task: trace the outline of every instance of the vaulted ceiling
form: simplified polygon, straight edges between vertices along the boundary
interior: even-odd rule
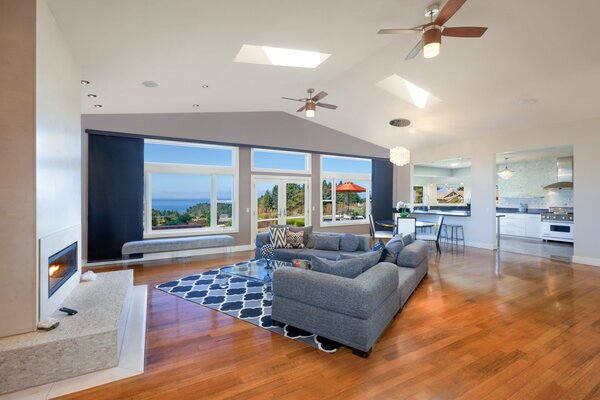
[[[318,109],[312,121],[386,147],[398,145],[414,148],[484,135],[500,134],[507,131],[600,116],[600,48],[595,41],[599,34],[594,19],[600,13],[600,1],[582,0],[575,3],[555,0],[469,0],[450,21],[449,26],[474,25],[487,26],[490,30],[480,39],[445,38],[438,58],[404,61],[405,56],[418,40],[418,34],[396,35],[376,35],[378,29],[414,26],[425,22],[424,9],[433,1],[415,0],[306,0],[302,1],[232,0],[225,1],[173,0],[47,0],[83,72],[82,78],[92,82],[82,90],[82,113],[117,113],[283,111],[305,118],[303,114],[294,112],[301,104],[280,100],[281,96],[302,97],[308,87],[330,93],[324,101],[339,105],[338,111]],[[233,63],[242,44],[248,44],[318,51],[332,55],[316,69]],[[421,109],[379,88],[376,83],[395,73],[424,89],[442,101]],[[410,128],[392,128],[387,122],[398,117],[411,119]],[[142,86],[141,81],[159,81],[160,86],[152,89]],[[524,99],[537,99],[537,104],[519,104]],[[98,94],[98,99],[88,99],[87,93]],[[104,104],[102,108],[93,108],[96,103]]]

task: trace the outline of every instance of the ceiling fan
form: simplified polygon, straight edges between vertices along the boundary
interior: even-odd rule
[[[329,94],[323,91],[322,91],[317,94],[312,96],[315,90],[311,88],[307,90],[308,96],[307,98],[296,99],[287,97],[282,97],[283,99],[302,102],[306,104],[296,111],[299,112],[306,111],[306,117],[312,118],[315,114],[316,107],[321,107],[335,110],[338,106],[334,105],[320,102],[318,102]]]
[[[433,5],[427,8],[425,16],[431,18],[429,23],[406,29],[380,29],[377,34],[394,34],[412,32],[421,32],[422,36],[420,41],[416,45],[408,54],[405,59],[408,60],[415,58],[423,48],[424,58],[432,58],[438,55],[441,44],[441,36],[469,38],[480,38],[486,31],[488,27],[444,27],[447,22],[462,6],[467,0],[449,0],[440,11],[439,5]]]

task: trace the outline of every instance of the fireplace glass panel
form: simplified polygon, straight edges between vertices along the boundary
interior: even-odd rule
[[[77,259],[77,241],[62,250],[56,253],[48,258],[48,297],[50,297],[78,270]]]

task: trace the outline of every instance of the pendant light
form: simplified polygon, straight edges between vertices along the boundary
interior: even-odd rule
[[[390,149],[390,160],[394,165],[401,166],[407,165],[410,161],[410,151],[404,147],[398,146]]]
[[[514,174],[514,171],[513,171],[509,169],[507,164],[508,160],[508,158],[505,158],[505,167],[502,171],[497,173],[498,176],[503,179],[506,180],[510,179]]]

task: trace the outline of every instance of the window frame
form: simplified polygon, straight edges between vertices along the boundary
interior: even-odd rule
[[[372,174],[340,172],[323,172],[323,158],[336,158],[365,161],[363,160],[371,160],[367,158],[320,155],[320,172],[319,187],[320,197],[319,201],[320,207],[320,227],[342,226],[355,225],[369,225],[369,215],[371,215],[371,198]],[[351,220],[339,221],[333,220],[337,210],[335,185],[336,187],[336,181],[368,181],[366,195],[365,220]],[[332,221],[328,222],[323,220],[323,180],[332,180],[332,197],[331,201],[332,205]]]
[[[145,139],[144,143],[165,144],[183,146],[225,149],[232,151],[232,166],[210,166],[190,164],[161,163],[157,162],[144,162],[144,221],[143,238],[175,237],[218,234],[223,233],[239,233],[239,148],[235,146],[223,146],[191,142],[167,141],[151,139]],[[211,213],[210,227],[192,228],[162,229],[158,230],[152,228],[152,174],[173,174],[206,175],[211,177],[210,207]],[[232,223],[231,227],[220,228],[216,226],[218,221],[217,210],[217,179],[219,175],[233,176],[232,199]]]
[[[252,147],[251,150],[251,172],[260,172],[288,174],[294,174],[311,175],[312,171],[312,154],[308,152],[293,151],[285,150],[280,150],[261,148],[256,148]],[[269,153],[286,154],[301,155],[305,156],[305,169],[302,170],[292,169],[263,168],[255,167],[254,163],[255,155],[255,151],[265,152]]]

